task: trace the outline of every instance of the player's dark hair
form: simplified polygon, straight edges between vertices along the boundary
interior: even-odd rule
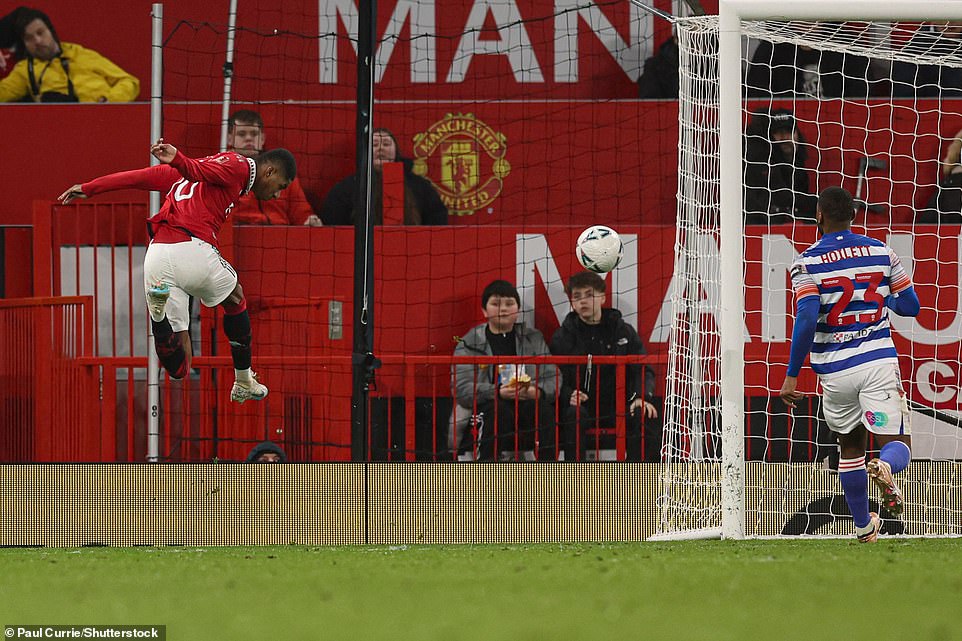
[[[486,307],[487,302],[492,296],[507,297],[514,298],[520,307],[520,297],[518,292],[514,285],[507,281],[499,279],[493,281],[486,286],[483,291],[481,296],[482,308]]]
[[[267,164],[272,164],[279,168],[284,173],[288,180],[293,181],[296,176],[296,161],[292,153],[285,149],[281,148],[277,148],[263,152],[255,159],[258,167]]]
[[[257,111],[243,109],[245,110],[239,110],[230,115],[228,121],[228,128],[229,132],[232,132],[237,124],[241,123],[249,125],[255,125],[263,129],[264,125],[262,118]]]
[[[17,11],[15,21],[15,31],[19,45],[23,46],[23,52],[25,56],[28,56],[25,45],[23,45],[23,39],[27,26],[34,21],[38,19],[45,23],[50,32],[57,43],[61,43],[56,31],[49,17],[43,12],[39,10],[27,7],[20,7]]]
[[[591,287],[594,291],[604,294],[606,290],[605,280],[597,273],[589,271],[583,271],[572,276],[569,280],[566,286],[566,292],[569,296],[575,288]]]
[[[847,223],[852,221],[855,216],[854,204],[852,195],[846,190],[840,187],[828,187],[821,192],[818,198],[818,207],[824,217],[829,220],[836,223]]]

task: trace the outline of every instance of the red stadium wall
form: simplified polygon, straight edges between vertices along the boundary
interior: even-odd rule
[[[674,102],[648,104],[632,102],[573,103],[560,110],[556,103],[440,103],[415,105],[395,104],[379,106],[377,122],[392,125],[406,155],[412,153],[414,135],[428,130],[449,113],[471,114],[507,140],[504,157],[511,166],[506,176],[487,190],[494,201],[478,209],[478,203],[464,203],[473,214],[451,217],[452,224],[568,224],[594,220],[601,212],[608,223],[669,222],[674,218],[676,148],[672,142],[678,110]],[[16,117],[0,122],[0,136],[13,148],[45,150],[42,161],[11,164],[6,172],[18,187],[0,204],[0,224],[29,223],[32,199],[52,200],[67,187],[104,173],[148,165],[148,110],[146,105],[25,106],[12,106]],[[304,107],[265,105],[260,108],[267,122],[312,120],[314,131],[268,129],[269,145],[289,147],[298,156],[300,181],[318,209],[331,186],[354,171],[353,107],[333,104]],[[166,106],[166,138],[191,156],[203,156],[217,150],[220,107],[212,105]],[[481,152],[480,180],[492,180],[492,158]],[[429,177],[440,183],[439,152],[428,158]],[[610,146],[610,131],[621,131],[619,147]],[[578,146],[554,143],[578,136]],[[128,200],[137,194],[129,193],[105,197]],[[537,132],[530,129],[533,121],[542,123]],[[630,131],[620,125],[631,121]]]
[[[507,19],[519,17],[545,81],[516,86],[515,93],[529,97],[531,87],[551,98],[622,98],[635,96],[634,79],[627,77],[597,36],[588,28],[585,11],[580,12],[577,44],[579,83],[555,81],[555,14],[587,3],[555,0],[516,0],[500,3]],[[63,41],[76,42],[99,51],[141,80],[141,100],[149,98],[151,9],[150,0],[107,0],[93,4],[66,0],[46,0],[42,5]],[[418,17],[420,33],[428,33],[435,41],[436,74],[434,82],[417,82],[418,97],[450,99],[453,92],[464,91],[458,97],[483,97],[475,83],[477,79],[510,73],[510,68],[500,56],[476,56],[463,83],[447,81],[453,58],[468,26],[470,17],[480,5],[472,0],[420,1],[425,13]],[[204,84],[203,90],[192,86],[192,100],[220,99],[224,41],[223,32],[228,20],[228,2],[202,3],[187,0],[164,1],[165,34],[170,34],[180,21],[210,25],[196,30],[197,42],[220,56],[192,56],[186,61],[173,57],[171,63],[188,63],[193,75],[216,80]],[[318,34],[322,25],[321,14],[339,17],[324,23],[346,38],[344,14],[357,7],[357,0],[291,0],[282,4],[266,0],[239,0],[237,24],[266,34],[275,30]],[[244,70],[260,64],[263,57],[279,53],[268,48],[251,49],[251,40],[240,37],[236,43],[237,99],[353,99],[355,54],[344,37],[338,49],[338,83],[328,87],[320,86],[317,64],[305,65],[302,72],[307,81],[298,87],[283,87],[284,96],[265,96],[278,87],[253,86],[244,80]],[[642,61],[649,51],[670,36],[670,25],[633,6],[628,0],[595,0],[592,12],[610,23],[619,39],[633,47],[640,38]],[[409,40],[414,18],[407,14],[381,84],[395,95],[384,98],[409,98],[411,94]],[[378,35],[383,36],[396,11],[397,0],[378,1]],[[479,41],[494,39],[493,29],[498,24],[490,10],[480,20]],[[319,59],[318,39],[305,39],[303,51],[299,53],[312,62]],[[653,0],[650,4],[671,13],[671,0]],[[701,3],[709,13],[717,13],[718,0],[706,0]],[[641,21],[634,39],[629,25],[633,18]],[[498,94],[484,97],[503,96],[504,86],[497,84]],[[176,85],[168,88],[184,95]]]
[[[166,414],[165,439],[194,428],[200,444],[193,457],[211,456],[203,429],[212,416],[220,417],[219,436],[232,459],[242,455],[245,445],[262,437],[267,424],[303,430],[306,440],[324,443],[304,458],[343,457],[349,443],[349,418],[353,245],[351,228],[238,227],[229,248],[249,300],[256,342],[255,365],[272,387],[269,403],[231,407],[210,373],[230,367],[227,356],[198,358],[204,400],[186,407],[182,416]],[[527,320],[551,337],[567,307],[562,284],[578,268],[572,248],[580,226],[487,226],[438,228],[384,227],[375,235],[376,277],[374,296],[375,354],[385,359],[373,395],[379,398],[448,397],[450,381],[445,359],[453,352],[454,338],[481,321],[479,292],[492,278],[506,278],[519,284],[526,305],[533,308]],[[896,324],[895,340],[904,360],[902,370],[914,398],[937,407],[957,410],[962,307],[959,228],[896,226],[891,232],[870,229],[868,234],[887,240],[912,268],[923,310],[918,319]],[[816,239],[814,227],[751,229],[746,237],[746,337],[746,395],[764,401],[780,386],[788,356],[792,303],[787,269],[797,252]],[[628,314],[655,359],[665,355],[669,317],[675,229],[671,226],[624,226],[619,229],[626,243],[626,260],[608,280],[610,303]],[[37,260],[54,265],[54,295],[73,293],[59,290],[59,247],[140,245],[144,240],[133,209],[87,205],[57,209],[46,257],[42,243],[36,245]],[[114,439],[121,460],[142,460],[143,433],[135,427],[145,416],[142,393],[124,397],[122,388],[104,385],[100,418],[83,429],[108,430],[126,415],[126,423]],[[139,322],[131,314],[132,335],[145,333],[140,285],[121,274],[120,282],[131,294],[119,292],[116,281],[103,281],[94,291],[101,326],[119,316],[109,304],[138,306]],[[104,363],[106,382],[129,367],[144,367],[145,357],[124,358],[121,353],[87,359],[88,364]],[[332,335],[328,312],[331,301],[342,303],[342,335]],[[201,334],[223,343],[215,322],[206,318]],[[166,384],[164,407],[178,409],[178,391]],[[804,392],[815,393],[814,376],[805,368],[800,385]],[[664,359],[655,361],[659,395],[664,391]],[[704,315],[702,325],[709,329],[715,321]],[[118,215],[95,216],[100,209]]]
[[[641,61],[670,34],[669,25],[624,0],[596,0],[588,5],[561,0],[515,0],[498,4],[506,13],[497,14],[478,1],[422,2],[423,13],[399,13],[396,0],[379,2],[378,35],[392,34],[391,20],[404,17],[378,85],[377,124],[396,130],[405,152],[412,153],[414,135],[428,131],[447,114],[471,114],[505,140],[509,171],[494,200],[455,222],[462,224],[583,224],[602,219],[614,224],[669,223],[675,218],[677,112],[676,103],[632,101],[638,90],[626,59]],[[237,37],[233,98],[240,102],[320,100],[323,104],[258,105],[268,122],[269,145],[288,145],[300,158],[302,179],[316,207],[336,181],[353,172],[354,55],[345,26],[357,0],[294,0],[281,7],[266,0],[240,1],[238,23],[252,31]],[[943,142],[962,125],[956,100],[907,102],[895,106],[836,101],[799,102],[796,108],[802,120],[837,123],[842,109],[849,128],[800,125],[816,153],[809,154],[809,167],[820,171],[815,187],[840,183],[854,191],[858,157],[842,147],[888,158],[891,169],[868,178],[869,199],[893,204],[890,211],[872,216],[868,223],[908,222],[934,189]],[[29,224],[32,199],[51,199],[72,182],[147,163],[148,108],[142,105],[1,105],[0,136],[5,149],[21,150],[20,155],[4,154],[3,175],[11,186],[0,205],[0,224]],[[166,62],[165,93],[176,100],[204,101],[221,99],[227,5],[171,0],[165,3]],[[142,100],[149,95],[151,3],[110,1],[91,6],[66,0],[51,0],[43,5],[63,39],[94,47],[142,79]],[[217,149],[220,111],[216,106],[165,105],[165,135],[189,153],[202,156]],[[497,27],[520,29],[511,33],[526,40],[541,79],[517,78],[504,55],[474,55],[461,78],[451,78],[463,40],[476,37],[479,45],[499,37]],[[270,33],[313,33],[315,29],[337,33],[336,62],[321,68],[320,38],[304,38],[298,50],[279,50]],[[432,45],[434,72],[413,79],[411,36]],[[565,15],[576,15],[576,38],[560,38]],[[482,159],[481,178],[490,177],[490,160]],[[671,0],[654,0],[655,7],[671,11]],[[429,175],[437,184],[439,168],[429,161]],[[619,44],[627,48],[620,59],[611,51]],[[717,2],[702,3],[710,14],[717,11]]]
[[[477,294],[492,277],[518,279],[525,242],[549,249],[560,280],[574,272],[573,239],[585,224],[603,222],[636,239],[637,263],[626,266],[617,305],[636,309],[639,331],[655,354],[664,352],[658,321],[671,278],[677,182],[677,103],[633,100],[637,88],[589,28],[579,21],[577,82],[560,81],[555,66],[555,21],[550,18],[561,0],[515,1],[545,80],[538,82],[515,82],[503,57],[475,56],[463,82],[446,81],[473,2],[436,3],[436,74],[433,82],[412,83],[409,45],[398,43],[380,84],[375,123],[393,129],[409,155],[416,139],[450,114],[460,114],[504,137],[508,171],[492,189],[492,201],[451,218],[457,229],[383,229],[378,236],[377,274],[404,278],[379,280],[376,294],[377,352],[426,356],[451,354],[454,336],[480,321]],[[828,100],[795,102],[801,129],[812,147],[808,162],[814,190],[838,183],[854,192],[860,155],[887,158],[890,168],[867,179],[868,201],[891,203],[881,214],[861,214],[868,227],[910,223],[934,189],[944,142],[962,126],[962,103],[955,100],[865,104]],[[349,354],[353,261],[350,229],[237,228],[232,251],[251,301],[260,355],[289,359],[310,345],[320,354]],[[1,105],[0,135],[5,151],[2,172],[9,186],[0,202],[0,225],[30,225],[34,200],[50,201],[71,184],[106,173],[147,165],[149,105]],[[286,146],[297,154],[302,182],[316,208],[334,183],[354,171],[353,51],[346,43],[337,48],[337,83],[322,84],[314,44],[306,45],[298,82],[251,82],[242,70],[269,67],[274,50],[255,48],[241,36],[237,47],[236,101],[309,100],[314,104],[257,104],[268,123],[269,146]],[[943,267],[960,263],[957,245],[945,230],[896,228],[915,253],[917,280],[934,284],[919,288],[924,310],[911,335],[912,369],[903,371],[921,398],[941,407],[957,408],[958,347],[955,315],[933,311],[960,309],[959,276]],[[784,257],[815,239],[811,227],[748,238],[747,329],[755,336],[774,334],[746,345],[748,394],[767,397],[780,383],[790,326],[790,296],[768,296],[788,284],[779,272],[771,282],[760,260],[772,246]],[[82,3],[53,0],[44,4],[62,38],[93,47],[142,79],[142,99],[149,95],[149,2],[109,2],[91,8]],[[227,7],[177,0],[165,3],[167,32],[181,20],[210,21],[215,26],[198,31],[194,43],[215,53],[201,57],[169,50],[169,68],[191,70],[191,77],[172,75],[166,87],[171,94],[197,101],[220,100],[221,34]],[[206,155],[218,147],[220,105],[165,104],[165,136],[192,156]],[[300,0],[283,4],[240,0],[240,22],[265,33],[319,24],[318,7],[348,4],[351,0]],[[3,233],[6,296],[25,295],[31,250],[26,230]],[[549,336],[558,323],[545,287],[546,272],[533,271],[534,322]],[[629,42],[630,2],[595,2],[622,40]],[[344,302],[345,337],[329,339],[326,304],[334,299]],[[443,372],[418,379],[418,393],[447,389]],[[386,369],[380,376],[383,394],[399,393],[402,377]],[[146,202],[145,194],[116,193],[97,202]],[[382,34],[397,2],[382,2],[379,29]],[[655,45],[669,34],[663,21],[650,21]],[[442,183],[437,155],[427,159],[428,177]],[[482,156],[481,178],[491,180],[494,160]],[[259,418],[247,407],[237,425],[254,426]],[[349,377],[333,376],[318,387],[349,385]],[[493,37],[493,24],[485,17],[482,39]],[[280,363],[274,376],[299,377]],[[900,333],[899,347],[909,354],[909,343]],[[669,0],[656,0],[658,7],[670,9]],[[343,20],[333,26],[343,36]],[[405,41],[413,27],[402,28]]]
[[[388,104],[377,107],[377,122],[394,127],[405,153],[412,153],[414,135],[426,132],[449,113],[467,113],[505,137],[504,157],[511,169],[492,190],[493,202],[470,214],[452,218],[453,224],[586,224],[602,220],[611,224],[670,223],[675,219],[677,180],[677,104],[673,102],[614,101],[597,103],[487,102]],[[11,186],[0,204],[0,224],[29,224],[33,199],[51,200],[69,185],[105,173],[146,165],[149,133],[147,105],[5,105],[7,117],[0,119],[0,136],[6,149],[30,150],[23,156],[5,155],[3,174]],[[847,122],[867,123],[857,127],[823,125],[818,133],[805,121],[799,125],[813,147],[808,169],[819,168],[814,188],[838,183],[855,192],[859,154],[840,150],[864,148],[868,154],[889,159],[890,170],[871,174],[867,187],[870,201],[893,203],[881,214],[869,214],[868,224],[906,223],[914,220],[914,211],[934,192],[943,140],[956,132],[962,120],[935,114],[936,104],[897,105],[862,105],[839,101],[810,101],[796,104],[799,119],[838,122],[842,108]],[[353,172],[353,108],[342,104],[261,106],[267,122],[312,122],[312,132],[278,128],[268,130],[269,144],[289,147],[299,158],[301,180],[317,208],[333,184]],[[168,105],[166,137],[191,155],[206,155],[217,148],[220,107],[215,105]],[[428,160],[428,177],[440,183],[437,154]],[[492,178],[492,160],[481,153],[481,178]],[[128,200],[145,196],[130,193],[101,197]],[[957,101],[944,101],[943,112]],[[917,164],[912,158],[932,159]],[[881,134],[892,121],[894,129]]]

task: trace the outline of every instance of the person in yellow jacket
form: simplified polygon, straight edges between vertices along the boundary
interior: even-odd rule
[[[24,48],[25,58],[17,63],[9,75],[0,81],[0,102],[26,101],[43,102],[128,102],[137,98],[140,89],[139,80],[97,52],[73,43],[61,43],[47,15],[35,9],[20,8],[16,17],[16,32]]]

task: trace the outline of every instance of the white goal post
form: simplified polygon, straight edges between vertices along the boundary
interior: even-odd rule
[[[838,45],[843,54],[895,60],[960,65],[959,58],[928,58],[890,48],[891,29],[876,41],[841,44],[791,32],[795,23],[806,25],[852,21],[881,25],[962,20],[962,2],[925,0],[892,4],[875,0],[719,0],[719,15],[676,20],[680,51],[679,212],[674,302],[666,397],[666,439],[662,449],[665,470],[660,500],[661,520],[659,538],[702,538],[713,535],[734,539],[760,535],[761,527],[746,533],[746,519],[760,521],[765,517],[746,511],[746,435],[746,312],[746,247],[744,196],[745,48],[746,36],[831,50]],[[928,503],[922,506],[916,533],[960,533],[940,529]],[[716,433],[720,454],[712,453],[696,424],[706,415]],[[703,336],[701,308],[711,307],[718,324]],[[709,288],[702,280],[704,263],[717,270],[717,281]],[[698,171],[717,170],[715,186],[699,184]],[[716,257],[704,253],[705,236],[717,238]],[[782,467],[779,478],[784,490],[795,472]],[[861,152],[868,157],[866,149],[849,149],[840,143],[837,154]],[[889,215],[887,231],[890,237],[899,230]],[[957,444],[953,473],[957,472],[962,448]],[[717,369],[717,381],[709,382],[706,371]],[[956,483],[948,488],[954,496],[962,492]],[[793,102],[795,98],[769,101],[772,109],[778,102]],[[840,95],[837,102],[859,102]],[[709,58],[714,57],[718,67],[712,70]],[[897,204],[894,200],[886,204],[892,212]],[[861,189],[864,166],[857,177]],[[712,398],[700,404],[691,398]],[[753,493],[765,497],[766,487]],[[712,40],[717,35],[717,57]],[[793,230],[802,224],[792,219]],[[786,33],[777,25],[790,25]],[[865,98],[867,111],[874,105]],[[768,390],[777,397],[778,388]],[[714,215],[704,211],[715,207]],[[701,161],[702,156],[717,160]]]

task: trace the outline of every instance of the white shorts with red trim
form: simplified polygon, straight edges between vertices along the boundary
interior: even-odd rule
[[[859,421],[872,433],[886,435],[910,434],[909,412],[897,364],[885,363],[875,367],[863,368],[844,375],[821,380],[824,417],[830,429],[841,434],[847,434],[857,427]]]
[[[144,277],[145,295],[151,287],[163,283],[170,287],[170,295],[165,310],[173,331],[186,331],[189,325],[189,296],[197,297],[206,307],[213,307],[223,302],[236,287],[238,280],[236,271],[220,254],[217,248],[197,238],[192,238],[188,241],[176,243],[150,243],[144,261]]]

